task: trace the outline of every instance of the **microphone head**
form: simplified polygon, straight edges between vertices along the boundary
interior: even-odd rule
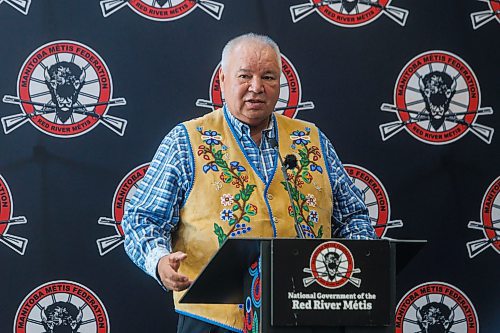
[[[296,156],[292,154],[289,154],[285,156],[285,160],[284,163],[286,167],[286,169],[293,169],[297,167],[297,160]]]

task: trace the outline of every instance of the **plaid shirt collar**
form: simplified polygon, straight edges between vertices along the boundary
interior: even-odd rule
[[[223,110],[228,120],[232,126],[235,131],[236,138],[241,140],[245,136],[250,137],[250,127],[246,124],[237,119],[231,112],[230,113],[226,104],[224,104]],[[271,116],[271,121],[269,121],[268,127],[262,131],[262,136],[265,138],[272,138],[270,137],[276,138],[275,129],[276,128],[275,124],[276,120],[273,112]]]

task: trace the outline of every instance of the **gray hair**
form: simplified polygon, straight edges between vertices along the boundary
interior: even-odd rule
[[[242,42],[247,41],[254,41],[266,45],[270,46],[275,52],[277,56],[278,63],[281,69],[282,64],[281,59],[281,54],[278,46],[269,36],[252,33],[246,33],[248,34],[241,35],[230,40],[225,46],[222,51],[221,66],[224,72],[226,72],[227,66],[227,60],[229,55],[234,48],[236,46]]]

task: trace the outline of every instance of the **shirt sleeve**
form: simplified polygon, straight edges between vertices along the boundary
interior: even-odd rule
[[[344,168],[335,151],[333,146],[327,137],[320,131],[320,139],[324,148],[325,158],[325,163],[327,163],[330,180],[332,185],[333,201],[332,237],[336,237],[348,239],[377,239],[374,229],[371,224],[370,218],[360,190],[353,183]]]
[[[162,257],[172,252],[171,234],[177,227],[179,220],[179,211],[184,203],[192,181],[192,156],[186,129],[183,125],[178,125],[163,139],[144,177],[126,208],[122,223],[124,234],[124,245],[126,253],[136,265],[156,280],[162,285],[156,273],[157,264]]]

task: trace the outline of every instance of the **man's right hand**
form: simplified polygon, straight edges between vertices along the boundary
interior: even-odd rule
[[[185,253],[178,251],[170,254],[161,258],[158,263],[157,270],[162,283],[167,289],[177,291],[181,291],[187,289],[192,283],[187,276],[177,273],[181,263],[187,256]]]

